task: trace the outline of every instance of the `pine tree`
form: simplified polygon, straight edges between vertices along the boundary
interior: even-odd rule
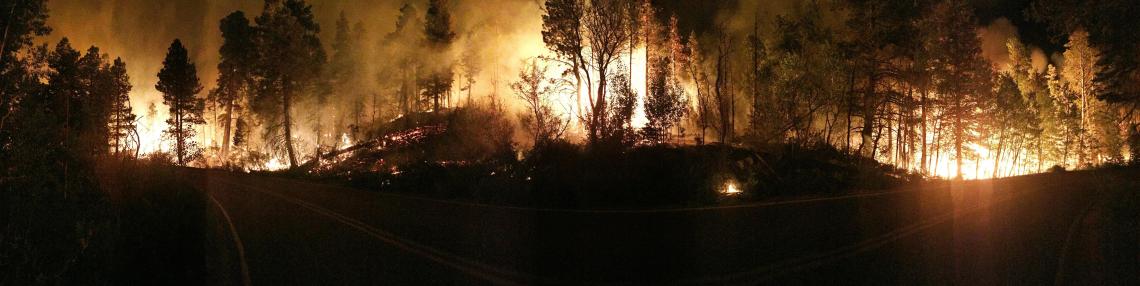
[[[947,126],[956,161],[956,176],[962,177],[962,161],[971,155],[965,146],[978,141],[978,124],[976,118],[983,94],[987,91],[990,74],[989,66],[981,56],[980,41],[974,29],[974,17],[970,8],[961,0],[941,3],[930,13],[937,23],[936,47],[941,47],[934,55],[936,63],[935,67],[938,80],[938,91],[945,96],[942,105]]]
[[[223,126],[222,154],[229,154],[230,146],[235,145],[232,139],[235,120],[239,117],[237,113],[242,109],[242,104],[252,90],[253,76],[253,70],[257,56],[257,50],[254,43],[255,31],[242,11],[235,11],[221,20],[220,27],[223,43],[219,51],[221,59],[218,65],[218,76],[217,83],[214,89],[210,91],[208,99],[222,110],[222,117],[218,123]]]
[[[193,125],[204,124],[203,112],[205,107],[203,99],[196,96],[202,90],[195,66],[190,60],[186,49],[180,40],[176,39],[169,48],[161,70],[158,74],[159,81],[156,85],[156,89],[163,94],[163,103],[169,107],[170,118],[166,121],[169,126],[164,135],[174,141],[174,150],[178,165],[185,166],[187,162],[196,159],[201,153],[194,139],[196,133]]]
[[[132,146],[128,145],[129,139],[136,128],[135,121],[137,117],[132,111],[129,94],[132,87],[126,68],[126,64],[120,58],[116,58],[108,70],[112,99],[111,116],[109,125],[112,149],[117,154],[132,148],[138,150],[138,146]],[[136,137],[135,144],[139,143]]]
[[[320,28],[313,14],[311,5],[302,0],[267,0],[262,14],[256,18],[258,32],[255,43],[260,54],[256,71],[258,93],[255,99],[255,110],[262,119],[270,125],[266,135],[271,145],[278,151],[284,150],[291,168],[298,167],[298,160],[294,142],[294,128],[293,107],[299,96],[310,95],[318,83],[327,57],[319,37]]]

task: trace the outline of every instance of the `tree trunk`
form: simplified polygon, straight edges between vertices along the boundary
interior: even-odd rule
[[[290,169],[297,168],[296,156],[293,144],[292,135],[292,118],[290,113],[291,107],[291,91],[287,86],[283,91],[283,96],[282,100],[284,131],[287,153],[290,165]]]
[[[873,70],[870,75],[863,100],[862,112],[863,118],[861,133],[862,141],[860,145],[860,152],[864,157],[873,158],[873,151],[871,147],[875,116],[875,91],[877,83],[877,79]]]
[[[928,163],[927,165],[928,160],[927,121],[927,101],[928,95],[925,89],[921,94],[921,112],[921,143],[922,147],[920,161],[922,174],[929,174]]]
[[[1004,147],[1005,139],[1004,130],[998,133],[998,140],[997,148],[993,151],[995,151],[994,160],[994,168],[992,172],[991,178],[998,178],[1002,151]]]
[[[175,114],[176,118],[176,149],[178,164],[180,166],[184,166],[184,156],[185,152],[184,147],[184,143],[185,139],[184,136],[182,120],[183,116],[183,108],[178,108]],[[182,106],[179,99],[178,103],[174,103],[180,107]]]
[[[141,149],[141,138],[138,133],[137,126],[136,127],[132,129],[134,136],[135,134],[136,144],[135,154],[134,156],[136,160],[139,158],[139,154]]]
[[[232,98],[226,102],[226,114],[224,132],[222,146],[222,155],[224,156],[224,160],[228,158],[231,142],[232,123],[233,119],[234,100]]]
[[[594,102],[592,109],[593,114],[591,116],[592,124],[592,136],[595,141],[601,136],[600,132],[605,131],[604,129],[599,129],[600,126],[604,121],[607,116],[605,108],[606,108],[606,98],[605,89],[607,84],[606,75],[608,65],[599,64],[599,84],[597,88],[597,94],[593,96],[597,98]]]
[[[962,119],[960,114],[955,115],[954,138],[954,142],[956,165],[956,174],[959,179],[963,177],[961,172],[962,162],[962,147],[963,143],[962,137],[964,134],[964,130],[962,130]]]

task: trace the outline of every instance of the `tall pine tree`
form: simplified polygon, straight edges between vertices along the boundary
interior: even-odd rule
[[[178,165],[185,166],[187,162],[196,159],[200,154],[200,150],[194,140],[195,132],[194,125],[206,123],[202,115],[205,107],[203,99],[196,96],[202,89],[195,66],[190,60],[186,49],[180,40],[176,39],[169,48],[161,70],[158,74],[159,81],[156,85],[156,89],[163,94],[163,103],[169,107],[169,117],[166,122],[169,126],[165,132],[165,136],[174,141],[174,151]]]

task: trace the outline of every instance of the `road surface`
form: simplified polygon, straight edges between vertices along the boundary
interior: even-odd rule
[[[449,284],[471,285],[654,284],[702,285],[805,284],[1000,284],[1041,285],[1054,284],[1072,224],[1096,197],[1095,187],[1104,177],[1077,173],[1039,175],[990,181],[931,184],[889,192],[765,202],[720,207],[650,210],[569,210],[508,207],[454,202],[342,188],[282,178],[199,170],[188,171],[208,194],[231,247],[227,253],[234,284],[270,285]]]

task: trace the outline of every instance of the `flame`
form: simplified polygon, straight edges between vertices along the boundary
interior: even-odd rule
[[[341,142],[340,142],[342,146],[351,146],[353,145],[351,140],[347,133],[342,133],[341,136]]]
[[[742,193],[742,189],[741,191],[737,186],[735,182],[729,181],[730,182],[726,182],[724,189],[722,193],[729,196],[736,195]]]
[[[262,166],[261,170],[266,171],[277,171],[287,169],[289,166],[283,162],[284,161],[280,159],[275,157],[268,161]]]
[[[969,157],[963,158],[960,177],[964,179],[988,179],[995,178],[995,166],[997,169],[997,178],[1032,173],[1033,171],[1018,167],[1013,160],[1013,156],[1007,153],[1003,153],[1000,163],[994,160],[995,152],[980,144],[970,143],[964,146],[967,150],[963,150],[963,153],[968,153],[972,151],[973,155],[962,155]],[[954,153],[951,149],[938,153],[939,159],[937,165],[932,167],[931,171],[932,175],[943,178],[955,178],[960,176],[957,173],[957,162],[954,158]],[[914,160],[918,160],[917,156]]]

